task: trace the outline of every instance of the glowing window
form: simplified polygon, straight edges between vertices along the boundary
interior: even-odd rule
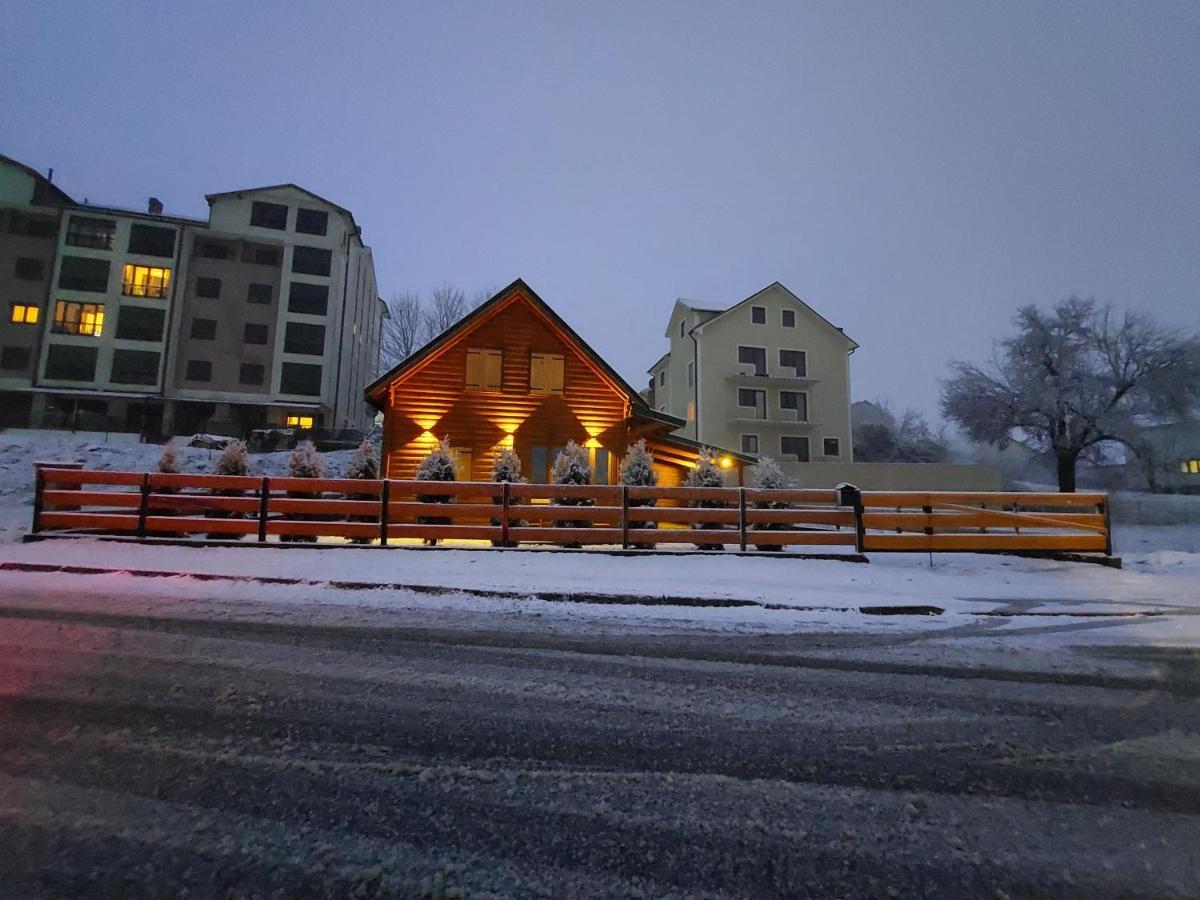
[[[127,296],[158,298],[165,297],[169,289],[171,276],[171,270],[167,268],[129,264],[125,264],[123,269],[122,288],[122,293]]]
[[[38,306],[25,304],[11,304],[10,321],[14,323],[35,324],[38,322],[40,310]]]
[[[1200,474],[1200,458],[1194,458],[1188,460],[1181,464],[1181,471],[1187,474]]]
[[[286,417],[286,427],[293,427],[305,430],[312,429],[313,425],[313,416],[290,415]]]
[[[101,335],[104,321],[104,304],[77,303],[60,300],[56,302],[52,331],[56,333],[85,335],[97,337]]]

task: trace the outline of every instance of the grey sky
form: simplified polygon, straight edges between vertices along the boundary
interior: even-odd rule
[[[471,293],[522,276],[635,385],[665,348],[662,331],[676,295],[725,306],[778,279],[861,342],[852,369],[855,399],[885,397],[932,412],[947,358],[982,356],[1018,305],[1079,293],[1138,306],[1179,327],[1200,326],[1200,3],[615,3],[217,4],[6,2],[0,14],[0,151],[44,170],[53,165],[56,183],[79,198],[134,207],[154,193],[175,213],[205,215],[204,192],[293,180],[354,210],[374,251],[382,293],[454,283]]]

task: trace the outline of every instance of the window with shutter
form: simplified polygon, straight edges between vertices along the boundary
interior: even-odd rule
[[[564,393],[564,357],[558,354],[532,353],[530,368],[530,392],[535,393]]]

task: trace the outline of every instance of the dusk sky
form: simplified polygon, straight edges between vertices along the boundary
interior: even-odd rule
[[[951,357],[983,358],[1018,306],[1081,294],[1145,309],[1172,326],[1195,330],[1200,318],[1200,3],[1158,3],[737,3],[31,3],[6,0],[0,18],[0,151],[45,172],[78,200],[140,208],[154,194],[174,213],[204,217],[206,193],[292,181],[352,210],[373,249],[382,295],[454,283],[470,294],[522,277],[634,385],[645,385],[645,369],[666,350],[663,333],[674,297],[725,307],[778,279],[861,344],[852,361],[853,399],[885,398],[935,414],[937,383]]]

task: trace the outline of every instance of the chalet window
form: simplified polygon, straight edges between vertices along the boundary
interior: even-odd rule
[[[216,320],[201,318],[194,318],[191,323],[189,338],[196,340],[204,340],[208,341],[215,340],[216,336],[216,328],[217,324]]]
[[[795,328],[795,311],[793,310],[786,309],[781,311],[781,323],[782,327]]]
[[[840,439],[836,438],[823,438],[823,455],[829,457],[836,457],[840,456]]]
[[[560,354],[535,353],[531,353],[530,370],[530,392],[535,393],[564,393],[564,357]]]
[[[759,376],[763,376],[767,375],[766,349],[761,347],[743,346],[738,346],[738,362],[742,365],[752,365],[754,368],[754,375]]]
[[[163,298],[167,296],[169,290],[171,278],[171,269],[161,267],[129,264],[125,264],[123,268],[122,281],[122,295],[152,298]]]
[[[794,370],[795,377],[806,377],[807,373],[807,360],[805,351],[780,349],[778,354],[779,362],[779,367]]]
[[[601,447],[592,449],[593,484],[609,484],[610,456],[608,449]]]
[[[300,322],[286,322],[284,352],[290,353],[319,356],[324,354],[325,334],[325,326]]]
[[[210,382],[212,373],[212,362],[204,360],[188,360],[186,367],[186,371],[185,380],[193,382]]]
[[[328,221],[328,212],[300,207],[297,211],[295,227],[296,232],[323,236],[327,233]]]
[[[244,334],[243,341],[247,344],[265,345],[268,341],[268,328],[267,324],[247,323],[244,326]]]
[[[116,331],[116,338],[125,340],[161,342],[166,312],[162,309],[134,306],[122,306],[119,310]]]
[[[741,434],[741,449],[743,453],[756,454],[759,452],[759,436],[756,434]]]
[[[281,368],[281,375],[280,392],[284,394],[311,396],[321,396],[322,367],[318,365],[284,362]]]
[[[254,201],[252,205],[250,224],[254,226],[280,230],[285,230],[287,225],[288,209],[286,205],[258,201]]]
[[[502,380],[502,351],[497,349],[480,349],[472,348],[467,350],[465,385],[467,389],[495,391],[501,390]]]
[[[56,302],[54,320],[51,329],[53,333],[84,335],[98,337],[102,334],[105,308],[103,304],[77,303],[60,300]]]
[[[114,383],[132,385],[153,385],[157,383],[160,354],[154,351],[123,349],[118,348],[113,351],[112,365],[109,380]]]
[[[37,324],[40,314],[40,307],[35,305],[14,303],[10,305],[10,316],[9,321],[13,323],[28,324]]]
[[[31,362],[31,348],[5,345],[0,351],[0,370],[11,371],[27,371]]]
[[[64,289],[102,293],[107,291],[110,267],[110,261],[106,259],[96,259],[73,256],[63,256],[60,268],[59,287]]]
[[[239,383],[243,385],[250,385],[259,386],[264,383],[265,369],[263,365],[259,364],[242,363],[240,367],[239,379]]]
[[[759,306],[751,306],[752,319],[752,323],[766,325],[766,308]]]
[[[257,304],[269,305],[272,301],[273,287],[269,284],[252,283],[248,285],[247,298],[247,302]]]
[[[69,245],[110,251],[113,247],[116,229],[116,221],[107,219],[73,215],[69,217],[65,243]]]
[[[289,288],[288,307],[289,312],[311,315],[324,316],[327,312],[329,286],[325,285],[292,281]]]
[[[750,408],[755,410],[754,418],[759,419],[766,419],[766,392],[762,390],[738,388],[738,406],[744,408]]]
[[[131,228],[128,246],[128,252],[132,254],[145,255],[170,258],[174,255],[176,234],[174,229],[138,224],[133,224]]]
[[[36,281],[43,280],[45,273],[45,261],[39,258],[19,257],[15,259],[14,277],[21,280]]]
[[[197,297],[203,298],[218,299],[220,295],[221,285],[221,279],[209,277],[197,277],[196,283],[195,293]]]
[[[304,246],[295,246],[293,249],[292,272],[302,274],[321,276],[329,276],[331,269],[331,262],[332,254],[330,249]]]
[[[93,346],[87,347],[62,344],[51,344],[48,350],[45,371],[45,378],[55,380],[89,382],[94,381],[97,356],[97,348]]]
[[[792,391],[779,391],[779,405],[781,410],[794,411],[797,421],[808,421],[807,393]]]
[[[781,436],[780,443],[781,458],[788,461],[809,462],[809,438],[802,436]]]

